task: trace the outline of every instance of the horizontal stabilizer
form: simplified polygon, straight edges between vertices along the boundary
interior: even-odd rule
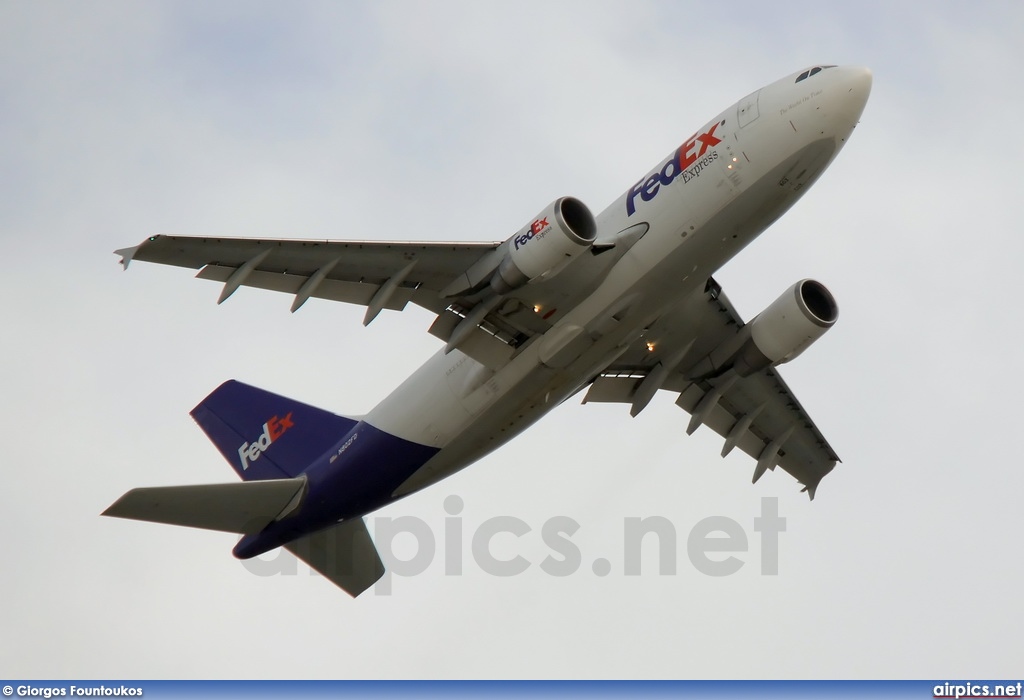
[[[293,510],[300,504],[305,491],[306,477],[218,484],[137,488],[127,492],[102,514],[108,516],[244,534],[255,534],[264,529],[269,523]]]
[[[385,569],[363,519],[355,518],[304,537],[286,545],[286,549],[338,586],[354,597],[366,590],[384,575]]]

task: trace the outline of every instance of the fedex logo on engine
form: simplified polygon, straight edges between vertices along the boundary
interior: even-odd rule
[[[514,240],[514,246],[516,250],[527,243],[535,237],[544,232],[550,226],[546,217],[538,219],[531,223],[529,229],[526,233],[516,236]]]
[[[255,462],[270,446],[274,442],[282,436],[289,428],[293,427],[292,412],[288,412],[284,417],[273,416],[263,426],[263,432],[255,441],[243,443],[238,449],[238,453],[243,471],[249,467],[251,462]]]
[[[656,196],[663,186],[667,186],[681,176],[686,183],[699,176],[705,167],[718,158],[718,152],[707,153],[709,149],[721,143],[721,139],[715,136],[716,130],[725,123],[724,121],[714,123],[706,132],[696,134],[679,147],[659,171],[640,181],[631,189],[626,198],[627,216],[634,215],[636,208],[635,200],[638,194],[644,202],[650,201]]]

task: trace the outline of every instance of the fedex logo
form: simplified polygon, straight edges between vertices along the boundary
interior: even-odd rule
[[[527,243],[539,234],[546,230],[550,226],[546,217],[535,220],[531,225],[527,233],[517,236],[514,240],[514,246],[516,250]]]
[[[291,411],[283,417],[273,416],[263,426],[263,432],[255,441],[243,443],[238,449],[238,453],[243,471],[247,469],[251,462],[255,461],[268,449],[270,445],[282,436],[293,424]]]
[[[641,180],[630,190],[626,201],[627,215],[631,217],[635,212],[637,194],[646,202],[652,200],[658,193],[662,186],[668,186],[681,175],[685,183],[698,176],[703,168],[718,157],[716,152],[707,155],[708,149],[720,144],[722,140],[715,136],[716,129],[723,125],[723,121],[714,123],[706,132],[696,134],[679,147],[660,170],[645,180]]]

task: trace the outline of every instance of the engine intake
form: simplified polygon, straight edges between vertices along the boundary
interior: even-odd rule
[[[806,278],[794,284],[752,321],[748,324],[749,336],[736,355],[734,367],[739,376],[748,376],[765,368],[785,363],[795,358],[833,326],[838,317],[838,307],[833,296],[822,283]]]
[[[532,282],[550,278],[556,274],[572,260],[591,247],[597,235],[597,225],[592,213],[580,200],[572,197],[562,197],[541,211],[534,220],[508,239],[504,245],[504,255],[490,282],[491,287],[499,294],[505,294]]]

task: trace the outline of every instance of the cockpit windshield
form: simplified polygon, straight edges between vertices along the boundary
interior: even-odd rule
[[[837,67],[834,65],[826,65],[824,66],[817,66],[810,69],[801,73],[794,82],[798,83],[810,77],[815,75],[825,69]]]

